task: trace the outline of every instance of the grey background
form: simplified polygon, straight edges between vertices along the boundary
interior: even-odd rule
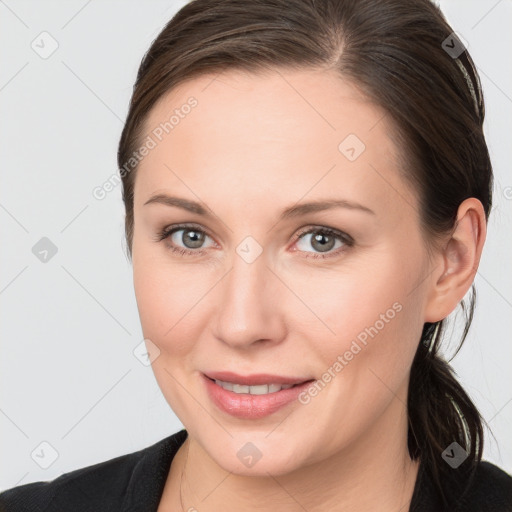
[[[32,481],[52,479],[62,473],[143,448],[183,428],[160,393],[150,367],[144,366],[132,353],[143,339],[133,290],[132,269],[123,251],[123,208],[120,185],[100,201],[91,192],[115,174],[117,145],[139,61],[162,27],[185,2],[167,1],[28,1],[0,0],[0,134],[1,154],[0,225],[2,229],[0,291],[1,335],[0,382],[0,420],[1,442],[0,490]],[[487,109],[486,132],[496,177],[494,206],[486,246],[477,278],[478,306],[470,334],[453,365],[496,437],[487,436],[484,457],[512,473],[512,346],[509,334],[512,330],[511,201],[512,66],[508,54],[512,44],[512,1],[460,0],[440,3],[454,29],[464,37],[481,74]],[[44,236],[58,249],[42,263],[32,251]],[[58,42],[56,51],[44,60],[30,45],[39,45],[39,52],[51,49],[52,39]],[[52,36],[39,36],[45,30]]]

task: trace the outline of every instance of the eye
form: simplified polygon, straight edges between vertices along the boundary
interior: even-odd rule
[[[298,241],[296,245],[304,244],[298,249],[307,253],[307,247],[312,247],[320,253],[310,253],[304,257],[308,258],[325,258],[337,256],[348,248],[354,245],[354,240],[346,233],[330,228],[317,226],[301,232],[297,236]],[[338,250],[332,251],[335,247]],[[338,241],[338,247],[335,246]]]
[[[354,240],[346,233],[328,227],[316,226],[300,232],[296,237],[296,245],[304,244],[312,247],[319,253],[312,253],[303,247],[298,247],[301,252],[309,253],[305,258],[324,258],[333,257],[338,255],[354,245]],[[202,255],[206,249],[203,245],[206,239],[211,237],[202,229],[195,225],[190,225],[175,225],[165,228],[157,234],[155,241],[159,242],[165,240],[169,249],[183,256],[190,255]]]
[[[156,236],[156,241],[160,241],[164,240],[168,241],[168,246],[171,251],[184,255],[194,255],[203,254],[204,250],[203,244],[206,238],[210,238],[206,232],[198,227],[193,225],[177,225],[165,228]],[[183,243],[183,246],[178,245]]]

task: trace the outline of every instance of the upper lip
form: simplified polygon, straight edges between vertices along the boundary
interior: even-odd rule
[[[205,376],[211,379],[226,382],[243,385],[247,385],[251,386],[254,385],[273,384],[286,385],[291,384],[291,385],[303,383],[313,379],[312,378],[290,377],[268,374],[255,374],[243,376],[232,372],[225,371],[219,372],[209,371],[204,373]]]

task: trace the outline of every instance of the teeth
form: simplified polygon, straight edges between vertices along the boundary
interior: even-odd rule
[[[232,391],[236,393],[249,393],[249,386],[243,385],[233,384],[232,387]]]
[[[215,380],[215,383],[220,386],[224,389],[237,393],[242,393],[256,395],[262,395],[277,392],[283,389],[289,389],[294,385],[284,385],[272,384],[256,385],[252,386],[235,384],[218,380]]]

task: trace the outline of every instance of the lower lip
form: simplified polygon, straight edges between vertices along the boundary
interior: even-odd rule
[[[226,390],[204,375],[203,376],[209,397],[221,410],[235,417],[249,419],[256,419],[268,416],[285,406],[295,401],[300,393],[306,390],[310,385],[312,381],[276,392],[263,395],[252,395],[248,393],[237,393]]]

